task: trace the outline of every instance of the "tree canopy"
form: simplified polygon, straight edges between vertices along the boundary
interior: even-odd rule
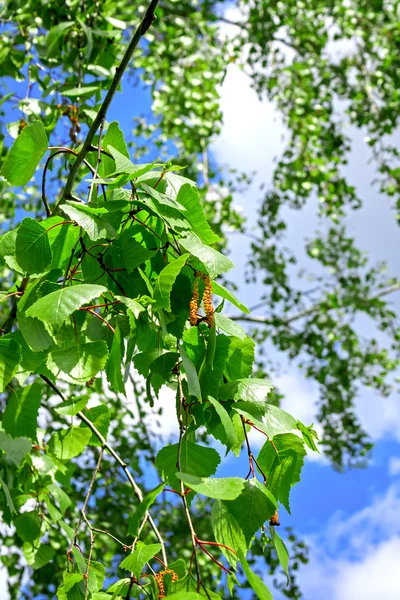
[[[372,265],[347,231],[348,216],[364,206],[345,169],[352,148],[348,125],[361,129],[379,173],[378,192],[400,208],[398,152],[392,143],[398,120],[398,41],[400,33],[396,2],[371,1],[287,2],[260,0],[236,2],[236,20],[227,19],[222,1],[80,2],[53,3],[33,0],[3,5],[0,67],[2,75],[1,172],[2,216],[0,246],[1,290],[0,384],[2,411],[0,474],[4,546],[11,550],[0,558],[8,570],[12,598],[56,596],[61,599],[240,597],[240,586],[250,586],[258,599],[272,597],[263,580],[262,555],[272,573],[279,568],[289,580],[276,583],[289,598],[301,597],[294,578],[289,579],[289,553],[277,530],[279,504],[290,512],[290,488],[299,481],[306,451],[317,451],[315,430],[279,408],[281,396],[273,384],[275,370],[265,351],[268,343],[299,363],[304,373],[319,385],[318,421],[323,429],[319,446],[338,469],[363,463],[372,446],[358,419],[353,403],[363,385],[387,396],[392,391],[400,340],[397,317],[386,300],[400,285],[379,265]],[[231,281],[228,230],[249,234],[247,222],[234,208],[232,195],[252,178],[250,173],[231,175],[214,162],[210,149],[221,127],[219,88],[232,62],[244,69],[258,95],[274,102],[288,131],[286,147],[276,164],[272,185],[264,192],[246,278],[263,284],[256,315],[250,313]],[[316,267],[317,288],[309,295],[295,274],[298,257],[287,248],[285,210],[301,210],[317,198],[320,228],[304,247]],[[133,136],[106,118],[110,102],[129,84],[151,91],[151,118],[135,115]],[[177,438],[162,446],[147,417],[163,420],[152,408],[167,388],[176,398]],[[214,477],[223,452],[248,455],[248,476]],[[293,570],[307,557],[304,545],[291,532],[288,541]],[[251,428],[265,434],[265,444],[256,456],[247,437]],[[369,316],[378,334],[366,338],[357,321],[361,315]],[[230,36],[223,36],[220,23],[230,25]]]

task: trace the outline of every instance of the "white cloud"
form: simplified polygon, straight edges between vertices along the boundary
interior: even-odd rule
[[[333,600],[397,600],[400,596],[400,574],[398,568],[398,557],[400,553],[400,487],[392,486],[381,496],[376,497],[372,503],[350,516],[338,513],[333,517],[325,530],[307,540],[311,548],[309,564],[302,568],[299,575],[299,583],[305,598],[309,600],[319,600],[324,597]]]
[[[394,476],[400,474],[400,457],[391,457],[389,463],[389,475]]]

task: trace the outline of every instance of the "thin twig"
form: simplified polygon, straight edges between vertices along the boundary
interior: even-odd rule
[[[87,425],[92,432],[99,440],[103,448],[109,452],[120,466],[129,482],[135,495],[141,503],[143,499],[143,494],[129,470],[128,466],[125,462],[108,442],[96,427],[85,415],[81,410],[76,415],[79,419]],[[161,546],[161,552],[163,557],[163,561],[167,564],[167,560],[164,541],[152,517],[149,515],[148,520]],[[40,376],[49,386],[65,403],[68,399],[47,376],[40,374]]]
[[[243,321],[269,325],[275,323],[276,319],[260,316],[254,316],[241,314],[239,315],[233,315],[229,316],[230,319],[236,321]],[[301,318],[308,316],[317,312],[321,309],[322,303],[317,303],[306,309],[302,310],[281,322],[280,325],[283,326],[287,325]],[[371,301],[400,290],[400,280],[390,286],[374,294],[366,299],[366,302]],[[326,310],[333,310],[333,307]]]
[[[106,114],[121,81],[123,75],[132,57],[134,51],[138,45],[142,36],[147,32],[153,21],[154,17],[154,12],[158,4],[158,0],[151,0],[149,7],[148,7],[142,20],[136,30],[127,48],[119,66],[117,68],[113,79],[101,106],[89,130],[82,147],[70,171],[62,197],[56,205],[55,210],[57,209],[60,202],[71,197],[72,190],[80,167],[92,145],[94,137]]]

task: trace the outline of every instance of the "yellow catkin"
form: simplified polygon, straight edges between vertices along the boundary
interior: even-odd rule
[[[204,284],[205,284],[203,295],[203,303],[206,316],[206,321],[209,328],[214,327],[214,309],[212,303],[212,284],[210,279],[208,275],[203,275]]]
[[[190,324],[193,326],[197,325],[198,317],[197,315],[198,311],[199,298],[198,285],[198,279],[196,274],[194,282],[194,287],[191,301],[190,302],[190,318],[189,316]]]
[[[166,574],[170,574],[171,576],[172,581],[176,581],[178,580],[178,576],[174,571],[170,569],[167,569],[161,572],[160,572],[154,576],[159,592],[159,599],[162,599],[166,598],[165,592],[164,581],[164,577]]]
[[[274,515],[270,518],[269,523],[272,526],[278,526],[280,525],[278,511],[276,511]]]

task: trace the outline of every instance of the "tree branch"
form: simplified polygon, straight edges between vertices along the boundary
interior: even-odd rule
[[[76,415],[79,419],[87,425],[92,432],[99,440],[103,448],[110,453],[123,470],[132,488],[135,495],[141,503],[143,499],[143,494],[129,470],[127,465],[108,442],[92,422],[85,416],[83,412],[79,411]],[[164,563],[168,565],[167,560],[164,541],[158,529],[151,516],[148,514],[148,520],[162,548],[161,550]],[[40,376],[49,386],[65,403],[68,399],[47,376],[40,374]]]
[[[81,149],[76,159],[71,168],[62,197],[56,205],[54,210],[56,210],[61,201],[70,198],[79,168],[91,148],[94,137],[98,129],[105,118],[109,107],[120,83],[123,75],[141,38],[147,31],[151,25],[154,18],[154,12],[158,4],[158,0],[151,0],[150,4],[142,20],[136,30],[127,48],[119,66],[117,68],[112,82],[100,108],[88,132]]]
[[[267,325],[275,323],[275,318],[274,320],[270,318],[261,316],[254,316],[243,314],[238,315],[232,315],[227,318],[236,321],[244,321]],[[322,303],[317,303],[306,309],[302,310],[281,322],[282,326],[288,325],[294,321],[319,311],[321,309]],[[378,298],[388,295],[396,291],[400,290],[400,281],[399,281],[367,298],[367,301],[371,301]]]

